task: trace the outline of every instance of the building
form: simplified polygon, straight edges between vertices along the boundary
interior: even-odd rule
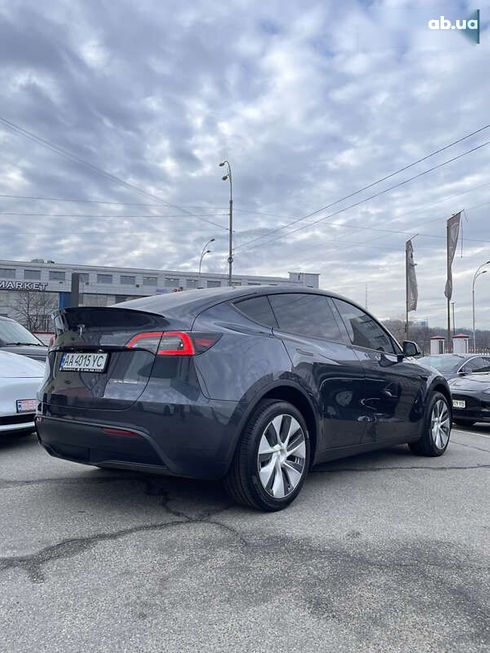
[[[80,305],[105,306],[131,299],[178,290],[226,286],[228,282],[226,274],[188,272],[171,270],[58,264],[40,259],[27,262],[0,260],[0,315],[11,317],[23,323],[34,331],[49,331],[51,311],[70,305],[72,273],[78,273],[80,281]],[[319,274],[290,272],[288,278],[250,275],[233,275],[233,286],[277,285],[286,284],[299,287],[319,288]]]

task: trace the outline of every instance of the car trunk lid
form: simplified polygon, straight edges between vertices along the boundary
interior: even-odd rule
[[[113,307],[77,307],[61,310],[55,316],[56,337],[49,355],[49,376],[43,388],[43,400],[52,406],[118,410],[128,408],[128,402],[133,403],[141,396],[149,381],[155,360],[156,347],[152,349],[152,341],[145,340],[141,347],[127,347],[140,333],[159,332],[173,328],[172,321],[163,316],[136,310]],[[103,364],[83,369],[87,361],[103,362]],[[77,360],[81,366],[76,366]]]

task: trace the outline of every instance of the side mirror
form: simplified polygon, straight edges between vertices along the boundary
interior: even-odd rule
[[[413,357],[421,355],[420,347],[415,342],[411,341],[403,341],[402,345],[403,353],[403,357]]]

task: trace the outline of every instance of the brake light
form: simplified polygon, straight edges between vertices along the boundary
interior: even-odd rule
[[[131,339],[126,346],[129,348],[138,348],[147,349],[160,356],[192,356],[202,353],[214,345],[218,340],[221,334],[214,334],[192,333],[177,331],[162,331],[160,332],[146,332],[138,334]]]

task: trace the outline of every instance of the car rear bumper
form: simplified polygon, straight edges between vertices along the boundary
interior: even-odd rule
[[[152,408],[137,405],[126,411],[83,410],[78,412],[71,408],[65,413],[58,407],[54,410],[46,404],[41,405],[41,413],[36,418],[36,428],[41,445],[53,456],[84,464],[104,466],[203,479],[218,479],[224,476],[230,466],[239,434],[238,426],[242,412],[236,402],[207,402],[201,405],[159,405]]]
[[[490,401],[489,401],[481,396],[468,394],[458,393],[454,392],[452,396],[453,401],[465,401],[465,408],[455,408],[453,404],[453,419],[486,422],[490,422]]]
[[[466,409],[453,409],[453,419],[458,420],[463,420],[483,422],[490,422],[490,410]]]
[[[33,414],[24,415],[20,414],[21,415],[0,416],[0,434],[31,431],[35,430],[34,418]]]

